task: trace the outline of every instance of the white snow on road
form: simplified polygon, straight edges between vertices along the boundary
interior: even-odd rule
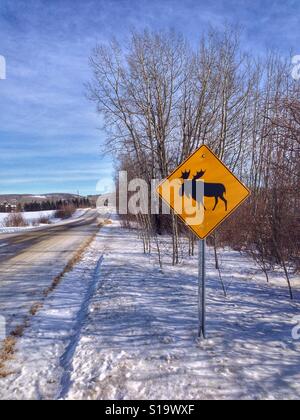
[[[117,220],[111,225],[103,228],[75,270],[65,276],[64,280],[47,300],[43,308],[33,319],[23,338],[19,340],[15,357],[7,367],[15,373],[0,381],[0,398],[47,399],[51,398],[82,399],[273,399],[279,398],[300,399],[300,341],[292,340],[293,318],[299,314],[299,289],[294,302],[289,301],[287,288],[282,277],[279,284],[278,273],[274,274],[274,281],[267,285],[257,267],[243,255],[226,249],[222,254],[222,272],[229,291],[229,297],[224,299],[213,264],[213,256],[210,250],[208,261],[208,340],[200,343],[197,339],[197,257],[192,257],[178,267],[165,266],[163,272],[159,270],[153,258],[142,254],[142,245],[135,232],[122,229]]]
[[[32,320],[29,328],[25,330],[24,336],[19,341],[15,359],[7,365],[8,370],[14,372],[9,377],[0,379],[0,399],[50,399],[57,398],[61,392],[61,383],[64,373],[64,364],[61,358],[72,341],[77,333],[81,321],[79,317],[80,312],[86,303],[87,292],[99,278],[96,270],[101,245],[98,236],[85,253],[81,262],[77,264],[73,271],[65,275],[63,282],[57,287],[54,293],[47,298],[42,308]]]

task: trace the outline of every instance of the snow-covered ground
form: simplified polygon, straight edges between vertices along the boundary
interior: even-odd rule
[[[55,210],[49,210],[51,211],[29,212],[23,212],[21,213],[24,218],[27,222],[29,226],[21,227],[5,227],[4,225],[5,219],[10,215],[7,213],[0,213],[0,233],[11,233],[18,232],[29,229],[36,228],[43,226],[44,225],[37,222],[43,217],[50,219],[51,224],[60,222],[62,220],[55,218]],[[73,220],[82,216],[88,209],[77,209],[72,217],[68,219],[68,221]]]
[[[178,267],[164,266],[162,271],[158,269],[155,258],[142,254],[142,245],[135,232],[122,229],[116,219],[111,224],[102,229],[78,265],[64,279],[32,320],[23,337],[19,339],[14,359],[7,364],[7,370],[14,373],[0,380],[0,398],[53,399],[243,399],[300,399],[300,340],[293,340],[292,331],[295,324],[294,317],[300,314],[300,293],[294,281],[296,300],[290,302],[284,279],[275,273],[269,286],[260,271],[248,258],[230,250],[223,251],[221,256],[223,277],[228,287],[229,296],[225,300],[214,268],[212,251],[208,249],[208,340],[199,342],[197,338],[198,319],[197,312],[197,257],[191,258]]]

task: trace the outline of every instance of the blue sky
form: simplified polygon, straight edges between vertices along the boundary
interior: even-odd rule
[[[47,0],[0,0],[0,55],[5,56],[7,64],[7,80],[0,80],[0,193],[15,193],[80,192],[84,194],[95,194],[98,180],[102,192],[112,187],[113,165],[111,157],[103,155],[101,146],[105,135],[100,129],[101,122],[95,111],[94,106],[84,98],[84,84],[91,76],[88,64],[88,58],[95,43],[105,41],[114,36],[122,42],[132,28],[171,29],[179,30],[195,45],[201,34],[210,25],[222,29],[225,23],[241,24],[244,28],[243,39],[244,48],[262,55],[267,48],[277,48],[285,55],[289,55],[290,51],[300,54],[300,1],[254,0],[217,0],[210,2],[202,0]]]

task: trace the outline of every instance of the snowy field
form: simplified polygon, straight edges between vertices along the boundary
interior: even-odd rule
[[[24,227],[7,227],[3,226],[5,220],[9,215],[9,213],[0,213],[0,233],[12,233],[40,227],[45,225],[41,224],[37,224],[41,217],[45,217],[50,219],[51,224],[56,223],[62,220],[54,217],[55,213],[55,210],[49,210],[51,211],[28,212],[23,212],[21,213],[24,218],[28,223],[28,226]],[[69,221],[80,217],[89,209],[77,209],[72,217],[67,220]]]
[[[45,301],[42,309],[33,318],[23,337],[19,339],[14,358],[6,367],[12,374],[0,380],[0,399],[241,399],[300,399],[300,342],[291,338],[296,317],[300,312],[300,292],[295,278],[294,282],[296,299],[292,303],[288,297],[288,291],[282,275],[275,272],[268,286],[259,269],[248,258],[230,250],[222,251],[222,271],[229,294],[227,300],[223,295],[215,268],[212,251],[208,249],[208,339],[200,343],[197,338],[198,319],[197,310],[197,258],[193,257],[178,267],[164,266],[163,271],[159,270],[154,257],[145,256],[142,252],[142,245],[135,232],[122,229],[117,220],[103,228],[73,271],[65,275],[64,280]]]

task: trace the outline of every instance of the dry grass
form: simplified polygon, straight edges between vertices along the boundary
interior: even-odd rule
[[[68,263],[60,274],[54,278],[52,284],[46,289],[45,289],[43,293],[44,297],[46,297],[55,290],[55,289],[60,283],[65,274],[71,271],[77,263],[81,260],[86,249],[87,249],[94,239],[97,233],[96,233],[88,239],[76,253]]]
[[[37,219],[33,220],[32,225],[34,226],[38,226],[42,224],[47,225],[51,224],[51,218],[48,216],[41,216]]]
[[[28,223],[21,213],[11,213],[4,219],[3,224],[3,226],[6,227],[26,227],[29,225]]]
[[[7,370],[5,364],[10,361],[14,358],[15,348],[17,343],[17,339],[21,337],[24,333],[25,328],[28,326],[28,319],[21,325],[17,326],[10,336],[7,337],[4,341],[2,346],[0,350],[0,378],[4,378],[8,376],[14,372]]]
[[[111,225],[112,224],[112,220],[108,219],[105,219],[103,223],[105,224],[103,225]]]
[[[36,303],[33,305],[32,306],[29,312],[31,316],[35,316],[37,313],[42,307],[43,306],[41,302],[40,303]]]
[[[76,209],[74,205],[70,204],[67,204],[62,206],[55,212],[55,216],[53,217],[60,219],[67,219],[71,217],[75,213]]]
[[[100,221],[99,221],[97,226],[100,228],[105,226],[106,225],[111,225],[112,223],[113,222],[109,219],[104,219]]]
[[[13,332],[11,334],[12,337],[18,338],[22,337],[25,329],[28,325],[28,321],[25,322],[21,325],[17,326]]]
[[[16,338],[11,336],[4,340],[4,342],[0,352],[0,378],[4,378],[8,376],[12,373],[5,368],[5,364],[12,359],[14,354],[16,342]]]

